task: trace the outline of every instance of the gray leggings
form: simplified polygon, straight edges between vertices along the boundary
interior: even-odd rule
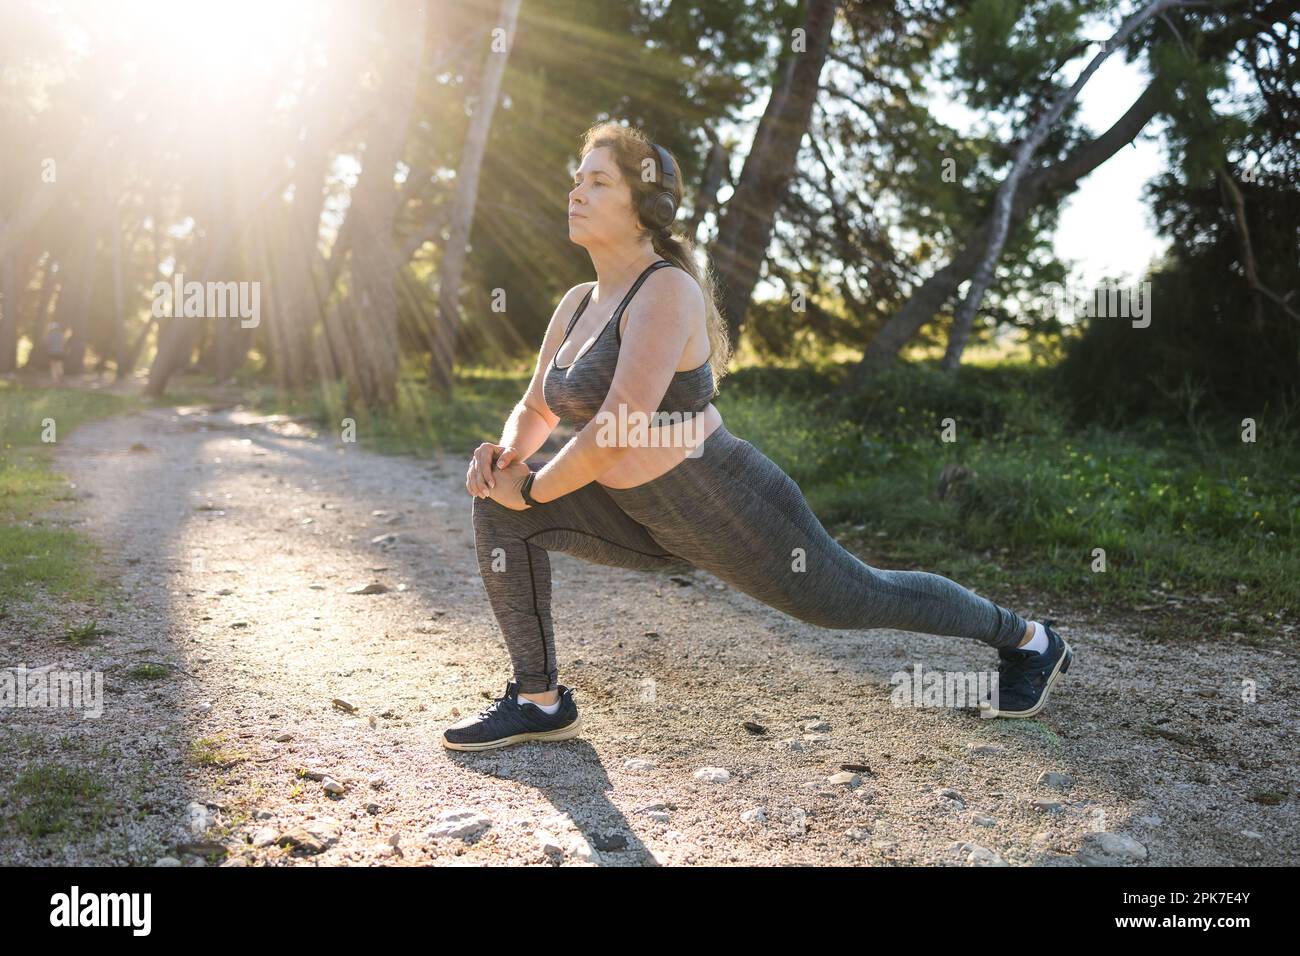
[[[736,437],[722,425],[706,438],[698,457],[684,459],[667,473],[631,489],[606,488],[595,481],[569,494],[528,509],[513,510],[490,499],[473,498],[472,512],[481,577],[493,611],[507,643],[520,691],[536,694],[559,686],[552,620],[550,551],[558,551],[604,565],[657,572],[678,572],[695,567],[708,571],[731,586],[799,620],[833,629],[890,628],[973,639],[999,648],[1019,645],[1028,624],[1025,619],[943,576],[927,572],[877,570],[844,549],[822,526],[793,479],[748,441]]]

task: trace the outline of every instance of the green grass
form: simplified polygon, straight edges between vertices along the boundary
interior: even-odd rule
[[[7,795],[0,796],[5,812],[0,815],[9,818],[14,829],[24,838],[33,839],[55,834],[65,837],[95,834],[116,811],[106,785],[89,769],[41,761],[25,768],[6,790]]]
[[[87,600],[102,594],[104,581],[93,573],[97,553],[85,537],[43,518],[76,499],[76,490],[50,467],[53,449],[81,423],[140,407],[137,399],[99,392],[48,388],[27,388],[0,382],[0,596],[0,600],[31,599],[37,593]],[[54,437],[55,443],[45,442],[43,437]]]
[[[344,419],[353,419],[356,444],[370,450],[390,454],[407,454],[428,457],[435,450],[469,452],[481,442],[498,439],[506,419],[527,388],[528,372],[504,372],[475,368],[458,370],[452,399],[445,403],[434,398],[420,375],[408,374],[399,381],[397,402],[393,408],[374,412],[347,404],[342,383],[327,383],[302,396],[290,396],[268,386],[251,388],[247,394],[250,405],[262,413],[280,413],[309,418],[320,426],[322,436],[343,442]]]
[[[150,662],[144,662],[134,667],[127,672],[127,676],[135,679],[152,680],[162,679],[170,674],[170,668],[161,664]]]

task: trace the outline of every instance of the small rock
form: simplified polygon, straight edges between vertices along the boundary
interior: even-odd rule
[[[253,835],[252,841],[252,846],[259,848],[276,844],[279,833],[276,827],[266,826],[261,828]]]
[[[188,827],[192,835],[199,837],[212,825],[212,817],[206,805],[192,801],[187,807],[187,817]]]
[[[806,835],[807,829],[807,815],[805,809],[798,807],[792,809],[790,820],[786,829],[788,834],[794,836],[802,836]]]
[[[1147,859],[1147,850],[1143,845],[1128,835],[1106,831],[1097,831],[1085,834],[1081,847],[1076,855],[1076,859],[1088,866],[1105,866],[1129,862],[1139,862]]]
[[[290,742],[293,738],[293,733],[285,731],[277,735],[273,738],[275,742]]]
[[[357,709],[356,705],[345,699],[341,698],[334,698],[332,701],[333,706],[346,712],[351,713],[355,712]]]
[[[1069,775],[1053,772],[1044,772],[1037,778],[1037,784],[1062,791],[1067,790],[1073,785],[1074,781]]]
[[[1031,808],[1040,812],[1051,813],[1062,813],[1063,809],[1062,804],[1058,802],[1040,799],[1035,799],[1030,801]]]
[[[971,822],[976,825],[989,827],[997,825],[995,819],[989,816],[981,814],[974,814],[971,818]]]
[[[968,753],[974,755],[992,755],[1002,753],[1004,749],[1001,745],[993,744],[968,744]]]
[[[594,856],[593,848],[583,836],[578,835],[571,838],[565,850],[566,854],[571,857],[585,861],[591,861]]]
[[[165,856],[160,858],[155,862],[154,866],[159,867],[178,867],[182,866],[181,861],[175,857]]]
[[[827,783],[836,786],[845,786],[851,789],[857,788],[861,781],[859,774],[848,772],[840,772],[827,777]]]
[[[342,784],[330,777],[326,777],[322,783],[322,787],[325,792],[335,795],[341,795],[345,792],[345,788]]]
[[[337,843],[339,838],[339,822],[329,817],[310,820],[283,833],[276,842],[280,845],[309,854],[320,853]]]
[[[388,592],[387,586],[377,582],[371,582],[363,585],[356,585],[347,589],[345,593],[362,595],[381,594]]]
[[[767,823],[767,816],[764,808],[760,807],[756,807],[742,812],[740,815],[740,821],[747,823]]]
[[[638,772],[657,768],[655,762],[646,758],[629,758],[624,765],[625,769]]]
[[[726,769],[718,767],[704,767],[695,771],[693,775],[695,779],[713,783],[724,783],[730,781],[730,774]]]
[[[464,809],[455,809],[442,812],[428,833],[430,838],[450,838],[469,839],[490,827],[492,822],[486,815],[476,810]]]
[[[591,837],[591,843],[594,848],[601,852],[611,852],[626,849],[627,845],[627,837],[621,834],[611,834],[607,835],[593,834]]]
[[[563,857],[564,851],[556,836],[543,829],[539,829],[534,832],[534,836],[543,855],[557,861]]]
[[[831,729],[829,723],[824,720],[819,719],[806,722],[803,726],[803,730],[810,732],[825,732]]]
[[[398,535],[391,533],[385,533],[377,536],[371,539],[370,543],[374,545],[384,545],[393,543],[397,541]]]
[[[969,866],[984,866],[1003,867],[1008,865],[999,855],[985,847],[969,842],[961,842],[950,845],[949,850],[954,852]]]

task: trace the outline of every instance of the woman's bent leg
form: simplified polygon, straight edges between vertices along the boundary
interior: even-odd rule
[[[708,437],[698,458],[688,458],[664,475],[631,489],[605,489],[622,509],[649,529],[667,549],[761,601],[803,621],[834,629],[891,628],[974,639],[998,648],[1018,646],[1028,625],[1025,619],[945,577],[930,572],[875,569],[846,550],[821,525],[795,481],[750,443],[736,437],[722,427]]]
[[[548,551],[560,551],[595,563],[640,570],[669,572],[690,568],[689,563],[664,549],[647,530],[615,506],[602,485],[594,482],[565,496],[527,509],[513,510],[491,499],[473,498],[472,515],[480,573],[492,610],[506,640],[520,692],[539,693],[558,687],[551,604],[551,570]]]

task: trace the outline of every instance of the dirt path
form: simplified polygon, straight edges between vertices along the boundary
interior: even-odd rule
[[[572,685],[587,728],[579,740],[455,754],[438,745],[440,730],[502,692],[510,662],[478,579],[461,457],[425,461],[378,456],[288,423],[243,412],[153,411],[86,426],[60,443],[59,465],[85,496],[72,519],[100,542],[124,589],[118,607],[95,611],[110,633],[79,649],[55,637],[91,616],[89,609],[26,607],[0,621],[0,645],[12,662],[105,672],[103,717],[29,708],[4,715],[19,740],[0,760],[6,786],[25,768],[71,761],[94,771],[105,813],[79,836],[2,837],[0,863],[157,863],[251,865],[488,863],[1137,865],[1297,863],[1296,658],[1291,646],[1147,645],[1123,636],[1061,628],[1076,650],[1075,664],[1038,720],[984,720],[967,711],[893,707],[890,674],[914,667],[971,671],[995,668],[994,652],[973,642],[894,631],[831,631],[800,623],[698,572],[676,580],[554,556],[556,622],[562,681]],[[147,660],[163,677],[131,676]],[[373,580],[386,593],[347,593]],[[1255,682],[1256,702],[1242,702],[1245,681]]]

